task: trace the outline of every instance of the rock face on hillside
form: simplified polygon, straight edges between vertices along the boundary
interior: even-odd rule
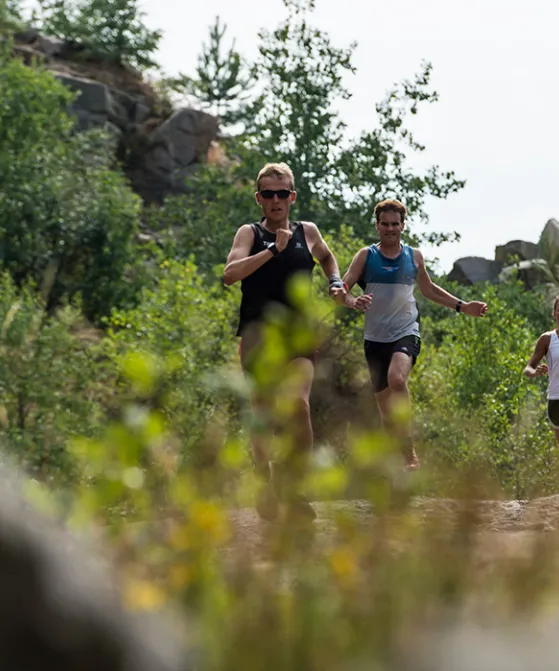
[[[148,201],[161,202],[168,193],[183,193],[186,177],[192,173],[200,163],[204,162],[211,144],[218,132],[217,122],[215,118],[207,114],[191,109],[180,109],[159,125],[152,133],[142,136],[129,153],[127,159],[127,172],[136,189]]]
[[[540,255],[546,255],[557,256],[559,253],[559,223],[556,219],[552,218],[546,224],[543,230],[538,244],[538,248]],[[557,262],[558,258],[553,260]]]
[[[77,95],[69,110],[75,118],[78,129],[106,128],[113,132],[118,156],[134,188],[146,201],[161,203],[167,195],[186,192],[185,178],[206,160],[208,152],[219,132],[216,117],[194,109],[170,110],[159,98],[152,87],[143,80],[141,73],[129,66],[86,58],[77,45],[62,40],[43,36],[33,29],[15,36],[14,53],[28,63],[37,60],[53,72],[58,80]]]
[[[534,243],[520,240],[514,240],[495,248],[495,261],[505,264],[517,257],[520,261],[528,261],[538,257],[538,245]]]
[[[452,269],[448,275],[448,279],[466,285],[471,285],[480,282],[494,282],[496,281],[503,266],[502,262],[488,260],[482,257],[464,257],[457,260],[454,264]]]
[[[550,218],[543,229],[538,244],[520,240],[514,240],[495,247],[495,259],[486,259],[482,257],[464,257],[455,261],[452,270],[448,273],[447,278],[464,285],[472,285],[478,283],[488,282],[492,283],[508,281],[515,276],[522,281],[527,289],[532,289],[539,285],[549,284],[551,280],[549,269],[550,265],[559,266],[559,221]]]

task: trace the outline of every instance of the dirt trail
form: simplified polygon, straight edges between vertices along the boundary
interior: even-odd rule
[[[409,508],[417,523],[426,525],[439,523],[449,528],[461,521],[466,515],[476,531],[480,561],[529,558],[533,545],[545,535],[554,544],[559,538],[559,534],[551,533],[559,529],[559,494],[530,501],[501,501],[495,500],[468,502],[451,499],[440,499],[421,497],[413,499]],[[326,547],[335,540],[337,527],[336,520],[340,513],[364,529],[370,525],[374,517],[374,511],[370,502],[357,500],[313,503],[317,514],[314,539],[316,544]],[[260,520],[254,509],[246,508],[233,511],[230,516],[233,533],[231,549],[236,548],[258,555],[266,553],[268,534],[270,526]]]

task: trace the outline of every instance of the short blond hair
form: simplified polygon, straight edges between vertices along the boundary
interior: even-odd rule
[[[380,215],[384,212],[395,212],[399,213],[401,217],[401,221],[404,222],[406,217],[407,211],[406,207],[400,201],[393,199],[388,199],[378,203],[375,207],[374,212],[377,222],[379,221]]]
[[[257,189],[260,190],[261,180],[266,177],[288,178],[290,189],[294,190],[294,176],[292,171],[286,163],[280,162],[282,163],[268,163],[259,171],[257,178]]]

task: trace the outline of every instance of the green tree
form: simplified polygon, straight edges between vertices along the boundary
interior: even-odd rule
[[[20,0],[0,0],[0,34],[8,33],[8,34],[18,29],[21,24],[22,19],[21,4]]]
[[[546,424],[544,380],[529,381],[521,374],[537,338],[543,329],[533,302],[541,300],[541,311],[549,310],[547,301],[541,296],[527,294],[521,282],[460,289],[466,299],[474,291],[491,307],[485,319],[466,319],[447,310],[437,325],[439,339],[432,338],[434,316],[422,318],[425,346],[411,381],[412,394],[415,400],[421,438],[427,459],[435,466],[451,464],[454,469],[472,466],[494,477],[507,493],[519,498],[552,491],[555,486],[557,461],[554,435]]]
[[[309,24],[308,14],[313,5],[284,0],[290,15],[273,32],[263,30],[260,35],[259,56],[254,68],[263,88],[263,106],[256,119],[256,132],[249,140],[249,145],[257,149],[257,153],[268,160],[285,160],[294,172],[298,195],[298,214],[303,219],[315,219],[320,209],[318,201],[334,190],[339,175],[338,166],[339,152],[345,127],[333,105],[339,99],[348,99],[350,95],[343,82],[346,75],[355,71],[351,61],[354,45],[344,49],[335,48],[327,34]]]
[[[400,199],[405,203],[414,221],[428,222],[428,216],[425,210],[425,202],[428,197],[445,198],[463,188],[466,182],[458,179],[453,171],[443,171],[437,166],[431,166],[421,175],[409,165],[409,152],[422,153],[426,147],[419,143],[406,125],[408,117],[417,115],[421,103],[432,104],[438,100],[438,94],[430,88],[431,64],[423,63],[419,72],[412,80],[405,80],[397,84],[376,107],[379,123],[375,129],[363,133],[356,139],[351,141],[340,157],[339,166],[340,183],[338,192],[333,200],[336,210],[343,213],[344,218],[349,218],[357,234],[367,239],[371,237],[371,223],[374,219],[374,205],[381,199],[391,197]],[[458,239],[457,233],[445,234],[430,231],[425,234],[414,231],[410,241],[417,243],[422,240],[435,244]]]
[[[119,62],[127,62],[142,68],[158,67],[153,58],[162,35],[161,31],[151,31],[145,24],[137,0],[39,0],[40,10],[38,15],[39,27],[46,33],[77,42],[87,48],[91,52]]]
[[[102,379],[101,368],[92,355],[96,344],[86,345],[87,338],[96,340],[98,336],[92,330],[84,327],[82,316],[74,308],[67,308],[52,316],[47,315],[44,301],[29,285],[18,289],[9,274],[3,274],[0,278],[0,435],[4,445],[27,470],[58,481],[74,477],[73,462],[66,449],[67,440],[84,432],[93,436],[96,428],[103,425],[103,412],[99,402],[102,396],[98,391]]]
[[[258,220],[259,214],[254,198],[255,187],[253,181],[248,179],[234,167],[225,170],[219,166],[206,166],[194,174],[189,180],[190,194],[167,198],[162,206],[152,206],[144,214],[145,222],[149,228],[158,232],[167,241],[169,253],[179,259],[191,255],[195,257],[199,270],[211,275],[216,265],[223,264],[237,229],[241,224]]]
[[[334,47],[328,34],[309,24],[314,2],[284,0],[289,12],[287,19],[273,32],[262,31],[256,70],[264,92],[264,104],[256,120],[257,130],[247,140],[246,145],[253,148],[251,174],[255,171],[255,161],[284,159],[293,169],[298,190],[298,211],[300,218],[321,220],[324,228],[336,230],[344,223],[350,224],[359,236],[370,240],[372,212],[375,202],[387,196],[399,196],[409,207],[410,213],[418,220],[427,221],[424,205],[427,197],[445,198],[465,185],[456,178],[453,172],[443,172],[435,165],[421,175],[409,165],[409,154],[424,151],[425,147],[416,140],[406,124],[408,117],[417,114],[421,103],[434,103],[439,97],[429,87],[431,65],[425,64],[413,80],[400,82],[377,106],[378,126],[353,140],[346,139],[346,127],[335,108],[335,102],[352,97],[344,82],[348,75],[356,72],[351,60],[355,45],[344,48]],[[450,237],[431,233],[424,237],[431,242],[445,241]]]
[[[96,322],[114,306],[130,303],[143,277],[143,265],[135,244],[141,203],[121,173],[112,170],[113,158],[111,146],[102,133],[73,134],[73,122],[64,111],[72,95],[50,74],[5,56],[1,60],[0,96],[2,100],[0,109],[0,260],[2,267],[10,272],[19,285],[32,279],[38,286],[46,282],[50,289],[48,305],[49,309],[72,297],[81,296],[85,314]]]
[[[376,128],[353,140],[346,140],[346,127],[335,107],[337,101],[351,97],[344,80],[353,71],[352,58],[354,46],[339,48],[333,45],[328,35],[308,23],[313,2],[286,0],[288,18],[273,32],[263,31],[255,70],[264,103],[256,112],[254,124],[236,137],[228,138],[225,147],[230,160],[219,166],[205,166],[190,180],[191,192],[180,200],[165,208],[158,225],[163,230],[165,215],[171,220],[178,255],[194,254],[201,269],[206,270],[219,260],[224,261],[237,226],[257,218],[258,212],[251,195],[256,175],[266,161],[284,160],[293,168],[298,195],[294,216],[317,221],[324,232],[336,233],[348,224],[357,237],[370,242],[373,233],[372,210],[377,201],[388,196],[398,196],[407,204],[413,221],[426,221],[425,201],[430,197],[445,198],[465,185],[451,172],[443,172],[435,165],[422,174],[410,166],[411,154],[425,151],[406,125],[409,117],[417,114],[421,105],[437,102],[437,95],[429,86],[431,66],[425,63],[414,79],[399,83],[377,106],[379,123]],[[436,243],[455,236],[426,232],[406,231],[409,240],[415,243],[425,240]]]
[[[167,85],[177,92],[193,97],[202,107],[217,117],[223,127],[231,127],[237,124],[250,124],[255,110],[255,97],[251,94],[256,83],[253,74],[236,49],[234,40],[228,48],[222,43],[228,26],[220,24],[220,20],[217,16],[214,23],[210,28],[208,44],[203,44],[202,51],[198,58],[195,76],[180,75],[175,78],[166,79]]]
[[[158,394],[160,403],[164,404],[164,412],[183,442],[184,454],[187,458],[195,458],[197,448],[210,420],[217,417],[227,407],[210,382],[218,367],[229,360],[235,351],[233,335],[236,324],[236,310],[230,295],[238,289],[225,289],[215,284],[209,284],[192,261],[185,262],[163,261],[157,286],[145,286],[137,307],[130,310],[114,310],[110,322],[108,351],[119,366],[133,352],[142,352],[171,362],[169,371]]]

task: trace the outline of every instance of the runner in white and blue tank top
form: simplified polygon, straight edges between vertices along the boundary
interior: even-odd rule
[[[559,440],[559,338],[558,334],[559,326],[559,297],[556,297],[553,307],[553,316],[556,322],[557,329],[542,334],[538,339],[533,353],[524,370],[525,375],[530,378],[534,378],[545,375],[549,375],[547,393],[547,414],[550,423],[555,432],[557,440]],[[546,363],[541,362],[545,356]]]
[[[414,294],[414,284],[418,269],[414,259],[413,249],[407,245],[401,245],[401,252],[394,258],[386,257],[375,243],[369,247],[362,275],[359,282],[365,293],[374,296],[372,306],[365,314],[364,337],[366,341],[389,343],[394,342],[407,336],[419,337],[419,314]]]
[[[364,344],[366,357],[382,422],[399,437],[404,436],[402,447],[408,469],[415,469],[420,466],[411,441],[411,426],[396,427],[392,418],[395,402],[409,405],[408,376],[420,352],[419,314],[414,295],[415,281],[424,296],[436,303],[471,316],[482,317],[487,311],[486,303],[477,301],[463,302],[432,282],[426,269],[422,253],[401,242],[401,236],[405,226],[406,207],[398,200],[386,200],[375,206],[376,228],[380,239],[378,243],[361,249],[355,256],[344,278],[345,290],[332,289],[331,293],[337,301],[349,308],[365,309]],[[364,290],[364,296],[354,297],[349,293],[356,283]]]

